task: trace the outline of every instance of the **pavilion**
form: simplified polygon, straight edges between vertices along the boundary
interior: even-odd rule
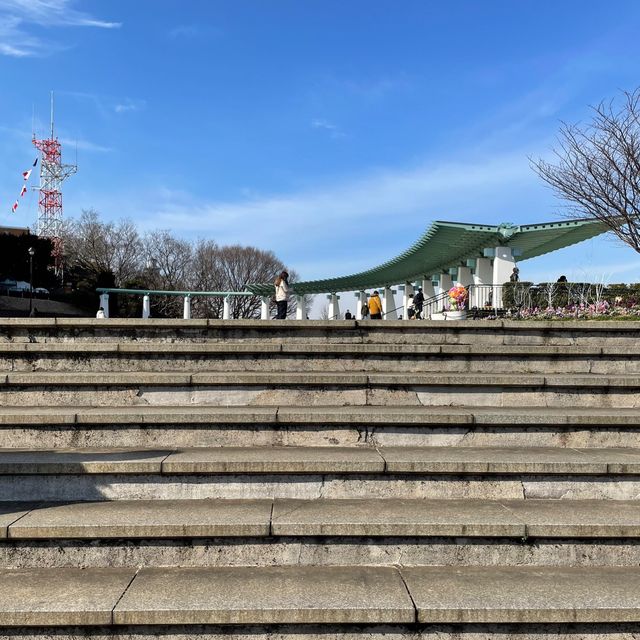
[[[445,292],[454,284],[494,287],[496,292],[493,298],[495,306],[500,296],[498,287],[508,281],[516,262],[546,254],[605,233],[608,229],[602,222],[591,219],[574,220],[523,225],[504,223],[497,225],[470,224],[455,222],[436,221],[410,248],[398,256],[380,265],[358,273],[334,278],[292,283],[292,289],[298,300],[298,319],[302,319],[303,308],[302,295],[327,293],[329,300],[329,317],[339,317],[338,292],[354,291],[357,297],[356,318],[361,319],[360,310],[366,299],[366,290],[376,288],[381,294],[385,319],[397,318],[396,309],[406,309],[409,297],[416,287],[422,287],[425,300]],[[273,292],[273,284],[247,284],[247,291],[263,296],[263,316],[268,318],[268,302]],[[404,293],[402,304],[396,304],[394,286]]]

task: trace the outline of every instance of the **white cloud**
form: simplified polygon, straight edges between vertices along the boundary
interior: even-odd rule
[[[169,30],[169,37],[173,39],[182,38],[192,38],[197,36],[201,34],[201,29],[196,25],[179,25]]]
[[[101,20],[94,18],[88,14],[73,8],[74,0],[0,0],[0,55],[15,57],[28,57],[44,55],[60,48],[58,44],[46,41],[29,33],[28,26],[33,25],[50,28],[55,27],[92,27],[112,29],[120,27],[121,23]]]
[[[119,102],[115,104],[113,108],[116,114],[120,114],[139,111],[143,109],[146,103],[141,100],[136,100],[125,98],[124,100]]]
[[[486,219],[486,212],[496,203],[495,192],[523,193],[524,186],[537,180],[528,165],[525,153],[509,153],[501,156],[444,164],[437,166],[425,165],[403,170],[377,171],[363,177],[313,190],[289,194],[278,194],[236,202],[203,202],[183,194],[166,193],[152,211],[147,208],[148,216],[141,222],[145,225],[167,227],[186,234],[211,234],[221,242],[253,243],[275,249],[290,244],[301,246],[330,240],[337,232],[358,234],[359,230],[377,229],[381,235],[412,227],[423,230],[430,220],[444,217]],[[386,242],[380,242],[379,254],[385,253]]]
[[[346,137],[345,133],[336,125],[324,119],[314,119],[311,123],[312,128],[317,129],[328,131],[331,135],[332,138],[341,138]]]
[[[61,137],[60,142],[67,147],[67,151],[74,149],[91,152],[105,153],[110,152],[113,150],[112,148],[97,144],[87,140],[79,138],[80,139],[65,137]]]

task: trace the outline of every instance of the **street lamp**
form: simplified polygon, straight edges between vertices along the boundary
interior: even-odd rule
[[[29,257],[30,275],[30,288],[29,311],[29,318],[32,314],[33,298],[33,258],[35,254],[35,251],[33,247],[29,247],[28,250]]]

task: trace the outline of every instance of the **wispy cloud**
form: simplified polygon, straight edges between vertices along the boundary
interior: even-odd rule
[[[120,27],[121,23],[101,20],[74,8],[75,0],[0,0],[0,55],[15,57],[27,57],[40,56],[62,47],[58,43],[48,42],[29,32],[29,28],[34,25],[47,28],[58,27],[93,27],[111,29]]]
[[[311,123],[312,128],[322,130],[328,131],[333,139],[337,139],[346,137],[346,134],[335,124],[328,121],[324,119],[314,119]]]
[[[112,114],[122,114],[140,111],[146,108],[146,100],[127,97],[120,97],[75,91],[71,91],[63,90],[56,93],[67,96],[80,101],[87,102],[94,105],[96,110],[105,118],[114,116]]]
[[[178,25],[170,30],[168,36],[173,39],[184,38],[191,38],[199,36],[201,33],[201,29],[196,25]]]
[[[74,148],[78,150],[90,152],[105,153],[113,151],[112,148],[97,144],[86,139],[69,137],[60,137],[59,139],[61,143],[67,147],[67,151]]]
[[[126,98],[122,101],[117,103],[112,107],[116,114],[120,114],[139,111],[143,109],[146,105],[145,101],[141,100],[135,100]]]
[[[208,202],[199,200],[182,193],[177,198],[167,191],[164,198],[156,198],[157,206],[142,223],[154,226],[169,227],[190,234],[208,233],[225,242],[243,242],[275,247],[284,243],[312,243],[334,236],[337,228],[343,233],[374,228],[382,234],[412,227],[423,229],[430,220],[453,215],[459,219],[459,211],[469,212],[462,217],[475,219],[485,217],[487,210],[496,205],[495,192],[506,189],[523,193],[523,186],[535,181],[523,151],[495,157],[444,164],[438,166],[426,165],[400,170],[377,171],[363,177],[315,190],[269,196],[237,202]],[[482,208],[473,204],[483,202]]]
[[[221,36],[222,32],[221,30],[211,25],[205,24],[180,24],[170,29],[167,34],[170,39],[187,39],[192,40],[198,38]]]

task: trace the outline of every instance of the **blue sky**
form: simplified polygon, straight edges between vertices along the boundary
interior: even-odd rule
[[[548,156],[561,120],[572,122],[588,119],[588,106],[640,85],[640,2],[619,0],[604,2],[532,0],[508,1],[346,0],[0,0],[0,191],[2,224],[31,225],[36,218],[36,197],[30,196],[14,216],[8,211],[21,185],[20,175],[36,157],[30,143],[34,105],[39,133],[47,130],[49,89],[56,90],[57,126],[67,160],[74,160],[77,141],[79,170],[64,186],[65,216],[76,216],[84,208],[97,208],[106,219],[132,218],[142,229],[167,228],[187,238],[207,237],[222,244],[240,242],[272,250],[306,279],[332,276],[367,268],[396,255],[413,242],[433,220],[529,223],[558,219],[560,204],[530,169],[528,157]],[[564,273],[572,279],[603,278],[609,281],[640,281],[640,255],[604,237],[521,265],[523,279],[542,280]]]

